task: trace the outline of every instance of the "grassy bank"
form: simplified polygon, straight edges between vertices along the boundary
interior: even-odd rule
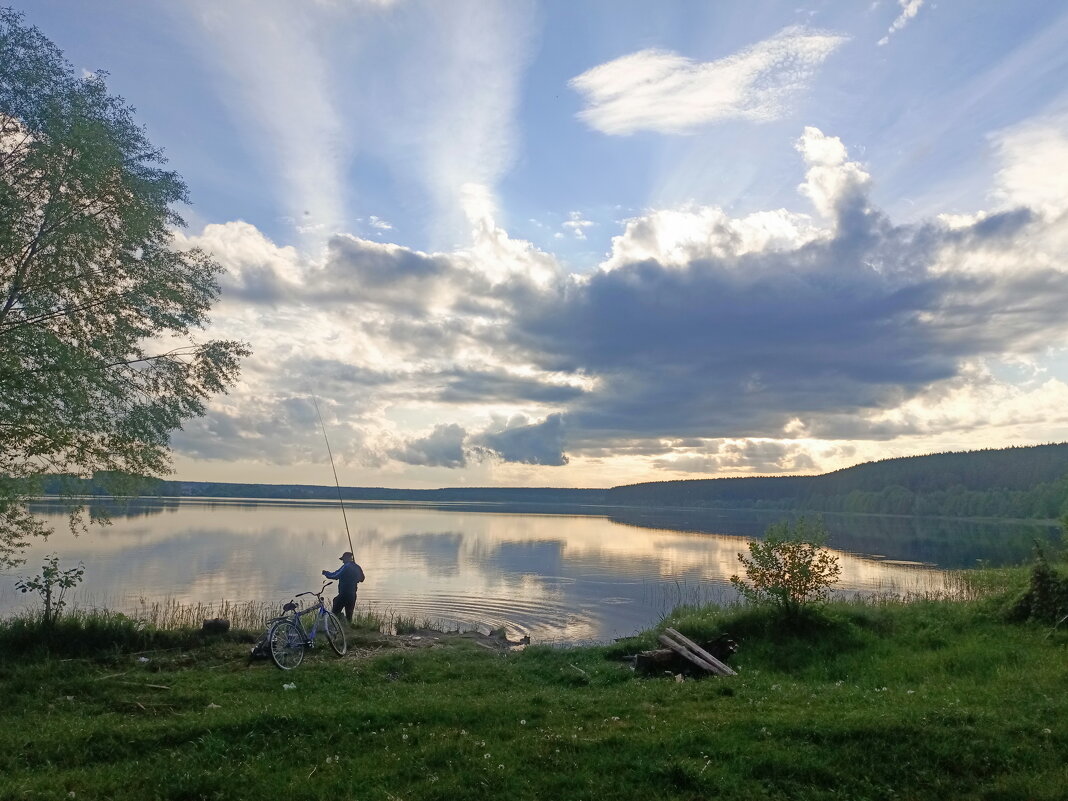
[[[369,631],[356,631],[354,652],[342,660],[318,653],[290,674],[245,659],[247,645],[233,639],[203,641],[191,632],[160,633],[136,654],[133,641],[93,656],[23,655],[11,645],[12,623],[0,630],[0,683],[5,701],[0,716],[0,798],[194,798],[453,799],[459,798],[1052,799],[1068,798],[1068,632],[1047,626],[1005,622],[1006,581],[1022,584],[1022,573],[990,576],[981,600],[837,604],[800,624],[784,626],[757,609],[681,609],[665,622],[700,640],[728,631],[738,642],[737,677],[676,680],[673,676],[639,678],[622,657],[655,643],[655,634],[601,648],[493,650],[463,637],[442,638],[435,647],[407,647]]]

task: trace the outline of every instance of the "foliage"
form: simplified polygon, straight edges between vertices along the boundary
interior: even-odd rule
[[[1017,599],[1009,611],[1010,619],[1018,621],[1031,621],[1056,624],[1063,621],[1068,612],[1068,577],[1051,565],[1043,548],[1036,542],[1035,557],[1030,573],[1029,586]]]
[[[122,99],[108,94],[103,74],[79,75],[47,38],[12,9],[0,9],[0,563],[13,564],[27,536],[46,532],[44,525],[27,512],[25,500],[40,491],[42,475],[84,477],[103,470],[112,478],[163,474],[169,469],[169,435],[183,420],[203,413],[206,399],[231,384],[247,347],[234,341],[196,341],[191,332],[204,326],[218,292],[219,265],[202,251],[173,249],[173,229],[184,223],[172,206],[188,201],[185,185],[176,173],[163,169],[163,154],[151,145]]]
[[[803,517],[795,522],[785,521],[769,526],[762,541],[752,541],[749,546],[750,556],[739,553],[738,557],[745,570],[747,581],[734,574],[729,581],[748,601],[770,604],[786,616],[795,617],[807,605],[824,598],[829,588],[837,579],[841,571],[837,557],[822,548],[826,540],[826,532],[821,520],[812,524]]]
[[[79,563],[77,567],[60,570],[58,555],[53,553],[45,559],[41,573],[29,578],[19,578],[14,586],[23,593],[34,592],[40,594],[43,607],[43,621],[46,626],[54,625],[66,605],[66,592],[81,582],[84,574],[84,563]]]

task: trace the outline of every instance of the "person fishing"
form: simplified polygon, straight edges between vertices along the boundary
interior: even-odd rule
[[[343,564],[335,571],[322,570],[322,575],[329,579],[338,581],[338,595],[333,598],[332,612],[337,616],[343,609],[346,618],[351,625],[352,622],[357,593],[357,585],[365,580],[365,575],[360,565],[356,563],[352,552],[345,552],[339,557]]]
[[[327,578],[338,581],[338,594],[333,601],[332,611],[335,615],[344,610],[346,617],[351,626],[356,601],[357,585],[365,580],[365,575],[361,567],[355,561],[351,550],[342,554],[339,558],[343,563],[337,571],[322,570],[322,575]],[[353,547],[351,533],[347,520],[342,493],[325,426],[317,400],[313,394],[312,398],[323,434],[337,490],[339,503],[343,518],[350,549]]]

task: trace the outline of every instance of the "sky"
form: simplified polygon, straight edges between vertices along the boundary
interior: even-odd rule
[[[106,71],[109,90],[123,97],[191,190],[174,246],[205,248],[224,268],[212,325],[198,336],[244,339],[253,348],[237,385],[173,435],[175,479],[329,485],[333,477],[315,406],[318,402],[342,485],[408,487],[504,485],[598,487],[653,480],[819,473],[893,456],[1068,441],[1068,5],[1054,0],[879,0],[875,2],[631,1],[209,0],[13,1],[62,50],[76,70]]]

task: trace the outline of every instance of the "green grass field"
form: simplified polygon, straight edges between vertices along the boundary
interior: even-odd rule
[[[97,626],[74,620],[61,648],[48,653],[31,648],[33,623],[0,625],[0,798],[201,799],[709,799],[1068,799],[1068,630],[1005,620],[1009,582],[1025,582],[1024,572],[1001,575],[979,600],[843,603],[786,626],[759,608],[681,609],[664,622],[701,641],[727,631],[741,646],[731,661],[740,675],[728,678],[639,677],[622,657],[655,644],[655,632],[602,648],[490,650],[467,638],[443,638],[441,647],[401,648],[367,631],[352,632],[357,647],[345,658],[315,652],[295,671],[281,672],[268,663],[246,663],[248,645],[231,639],[204,641],[193,633],[139,630],[118,618]]]

